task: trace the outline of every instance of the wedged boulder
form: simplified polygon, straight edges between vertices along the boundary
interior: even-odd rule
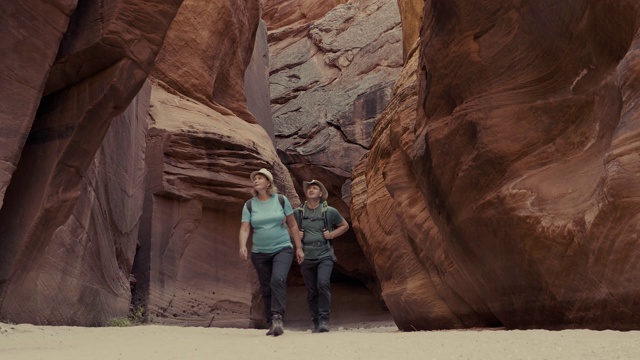
[[[130,244],[117,245],[120,240],[101,236],[113,229],[97,234],[91,233],[82,238],[100,241],[96,246],[89,246],[104,263],[106,268],[94,268],[90,274],[78,272],[93,264],[77,261],[76,251],[60,251],[69,238],[56,238],[56,232],[70,231],[70,236],[78,234],[86,218],[75,221],[71,218],[80,205],[83,217],[93,200],[78,204],[78,198],[91,180],[85,181],[84,177],[108,131],[111,121],[128,107],[142,86],[152,66],[165,34],[182,1],[176,0],[145,2],[130,0],[112,0],[99,2],[81,2],[72,16],[46,83],[37,113],[4,199],[0,215],[0,315],[8,320],[46,324],[68,324],[87,325],[99,323],[112,314],[121,314],[131,295],[125,292],[130,277],[126,266],[134,252]],[[62,309],[49,310],[53,302]],[[131,226],[121,225],[132,232],[136,231]],[[110,306],[101,305],[106,301],[114,301]],[[66,224],[75,229],[61,229]],[[39,16],[51,16],[48,11]],[[106,220],[115,213],[103,216]],[[76,309],[79,299],[82,306]]]
[[[640,275],[638,238],[640,219],[640,167],[637,104],[640,43],[640,5],[631,1],[578,1],[551,7],[545,2],[471,1],[426,1],[419,51],[416,124],[388,120],[375,134],[389,133],[375,138],[367,162],[358,173],[359,203],[353,205],[363,237],[372,247],[377,270],[392,262],[400,269],[414,269],[412,276],[400,276],[400,286],[383,285],[383,295],[399,327],[405,330],[466,327],[636,329],[640,323]],[[392,244],[364,214],[379,215],[384,208],[395,208],[395,215],[405,223],[404,233],[392,236],[409,244],[405,261],[380,254]],[[400,310],[393,305],[401,303],[407,308]]]

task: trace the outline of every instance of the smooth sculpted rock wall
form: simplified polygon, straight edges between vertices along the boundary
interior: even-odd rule
[[[638,240],[640,232],[640,119],[638,115],[640,32],[640,5],[634,1],[575,1],[562,3],[543,1],[426,1],[420,41],[415,123],[408,119],[381,121],[370,152],[354,177],[353,208],[362,237],[370,245],[379,278],[388,278],[382,293],[399,327],[405,330],[483,326],[504,326],[510,328],[550,328],[639,329],[640,319],[640,246]],[[391,223],[401,219],[404,229],[390,236],[382,231],[390,226],[389,222],[375,223],[386,210]],[[405,261],[394,254],[384,255],[382,249],[395,249],[400,240]],[[398,275],[389,265],[412,270]],[[402,106],[385,111],[402,115]],[[356,202],[356,181],[361,195]]]
[[[14,161],[19,159],[6,190],[0,216],[0,318],[18,322],[49,324],[95,325],[105,323],[110,316],[126,316],[130,297],[128,289],[131,260],[135,250],[129,232],[136,233],[135,225],[120,217],[122,210],[136,203],[116,200],[91,187],[103,182],[90,177],[110,176],[111,181],[124,181],[120,188],[130,191],[128,178],[117,170],[104,169],[104,159],[95,158],[113,119],[124,112],[142,87],[163,41],[166,32],[180,5],[180,0],[158,0],[145,2],[130,0],[101,1],[57,2],[7,4],[3,3],[3,19],[11,19],[7,24],[13,27],[3,32],[3,40],[15,43],[16,52],[2,59],[3,64],[11,63],[14,70],[3,68],[3,76],[10,75],[9,83],[3,83],[3,116],[9,108],[8,133],[16,138],[2,145],[3,155],[24,143],[19,156],[10,155]],[[134,166],[140,148],[125,146],[126,140],[117,144],[104,145],[111,149],[121,149],[132,160],[124,167]],[[134,121],[138,107],[134,107],[124,121]],[[126,123],[124,132],[135,131],[136,125]],[[95,223],[86,227],[88,216],[96,216]],[[115,162],[122,161],[118,154],[108,154]],[[91,198],[78,201],[83,192]],[[28,137],[20,132],[29,128]],[[34,104],[38,102],[38,111],[34,114]]]
[[[19,299],[20,308],[28,310],[29,318],[38,323],[86,325],[104,325],[113,320],[126,318],[130,312],[132,279],[131,274],[138,241],[138,234],[143,207],[145,168],[145,144],[144,139],[147,129],[147,115],[149,108],[150,85],[146,84],[123,113],[113,119],[97,153],[83,177],[77,202],[69,219],[55,231],[43,254],[43,259],[39,260],[28,278],[36,281],[35,286],[26,286],[28,282],[14,291],[12,298]]]
[[[455,297],[444,300],[441,293],[449,291],[439,277],[434,258],[445,264],[449,270],[455,267],[439,247],[443,240],[429,213],[427,205],[418,193],[416,177],[412,170],[410,155],[413,151],[414,141],[413,130],[416,121],[418,52],[413,51],[396,83],[392,100],[380,116],[373,135],[371,149],[354,168],[351,186],[351,210],[353,226],[363,251],[372,263],[381,287],[381,296],[398,326],[403,330],[434,329],[464,326],[450,308],[456,306],[469,310],[462,301],[454,305]],[[468,320],[468,324],[486,325]]]
[[[150,322],[168,324],[245,327],[258,325],[263,319],[255,271],[249,261],[240,260],[238,254],[238,237],[242,206],[252,195],[249,173],[263,167],[272,170],[278,188],[294,203],[298,202],[289,173],[278,158],[269,134],[259,125],[247,107],[244,87],[266,90],[266,70],[257,66],[249,68],[253,73],[245,77],[245,71],[251,62],[259,21],[259,1],[228,0],[214,1],[185,0],[170,29],[152,74],[152,87],[146,160],[148,170],[146,195],[140,237],[140,248],[136,256],[134,303],[144,307]],[[253,58],[264,56],[266,49],[259,45]],[[256,108],[269,106],[258,102]]]
[[[2,129],[0,136],[0,208],[2,205],[5,192],[18,163],[22,149],[25,143],[35,116],[50,69],[54,62],[63,36],[66,30],[71,16],[76,6],[76,1],[51,1],[45,2],[37,0],[29,1],[25,0],[20,2],[4,1],[0,3],[0,30],[3,34],[0,38],[0,95],[0,117]]]

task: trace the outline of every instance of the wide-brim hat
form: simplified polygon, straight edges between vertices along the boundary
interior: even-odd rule
[[[328,192],[323,184],[319,181],[314,179],[308,182],[307,181],[303,181],[303,190],[306,196],[307,189],[309,185],[316,185],[320,187],[322,193],[321,198],[322,201],[326,201],[328,197]]]
[[[252,172],[250,175],[250,178],[253,182],[255,176],[258,174],[262,174],[263,175],[268,179],[270,183],[273,183],[273,176],[271,172],[264,168],[261,168],[260,170]]]

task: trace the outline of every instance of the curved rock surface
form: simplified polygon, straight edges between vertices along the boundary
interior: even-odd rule
[[[396,84],[392,100],[379,118],[372,139],[372,148],[354,169],[351,187],[351,209],[353,226],[367,258],[371,260],[381,285],[381,295],[399,328],[408,331],[425,328],[434,329],[439,328],[464,327],[451,310],[452,298],[443,299],[439,292],[448,291],[439,278],[434,257],[447,256],[438,248],[443,240],[429,213],[427,206],[417,194],[417,178],[412,172],[411,159],[414,143],[413,129],[416,121],[418,52],[413,52]],[[449,268],[455,265],[443,258]]]
[[[424,4],[424,0],[397,0],[400,13],[402,25],[403,53],[405,63],[406,63],[412,52],[418,50],[414,43],[420,38],[420,33],[422,22]]]
[[[109,140],[105,152],[118,147],[123,153],[95,156],[114,118],[129,108],[122,121],[137,121],[139,105],[128,106],[142,87],[169,26],[180,5],[181,0],[141,2],[132,0],[110,0],[99,2],[83,1],[73,10],[75,2],[50,2],[51,6],[33,2],[23,2],[9,14],[10,18],[38,17],[52,19],[40,22],[26,21],[28,32],[9,31],[11,40],[16,35],[35,48],[47,41],[44,57],[33,62],[36,78],[24,83],[37,91],[26,97],[27,104],[32,104],[39,90],[42,97],[32,125],[24,126],[30,130],[25,143],[5,195],[0,217],[0,316],[13,321],[47,324],[98,325],[112,316],[126,316],[129,305],[129,275],[135,246],[136,220],[135,199],[112,199],[103,192],[118,186],[125,192],[133,191],[137,177],[104,168],[128,156],[132,158],[128,165],[135,167],[141,148],[135,144]],[[28,121],[33,109],[28,105],[16,118]],[[61,42],[56,42],[69,14],[69,25]],[[125,124],[122,131],[136,131],[136,125]],[[54,63],[49,65],[52,49],[58,49]],[[83,191],[89,198],[78,201]],[[91,177],[107,176],[105,182]],[[124,215],[130,206],[134,206],[130,214]],[[93,189],[101,184],[108,189]],[[109,230],[100,228],[109,223]],[[91,209],[96,204],[103,209]]]
[[[640,173],[640,120],[637,107],[640,42],[640,6],[634,1],[578,1],[561,4],[535,1],[427,1],[425,5],[418,64],[417,111],[415,122],[402,116],[402,103],[386,110],[393,119],[381,121],[368,158],[359,165],[353,185],[353,213],[382,281],[384,297],[399,327],[406,330],[482,326],[504,326],[510,328],[551,328],[638,329],[640,289],[639,275]],[[382,249],[396,248],[398,241],[404,243],[398,251],[406,254],[405,259],[383,253]],[[382,232],[400,219],[404,231]],[[407,270],[399,278],[389,264]],[[394,217],[378,223],[392,208]],[[384,278],[399,279],[398,283],[384,283]]]
[[[18,2],[5,1],[0,4],[0,30],[3,34],[0,38],[0,48],[2,52],[0,59],[0,106],[0,117],[3,131],[0,135],[0,208],[2,205],[5,192],[17,165],[36,113],[50,69],[54,62],[63,36],[67,28],[70,18],[76,7],[76,1],[25,1]]]

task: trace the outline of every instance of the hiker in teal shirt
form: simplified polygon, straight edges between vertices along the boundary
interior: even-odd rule
[[[257,272],[265,308],[265,317],[270,327],[266,335],[280,336],[284,331],[283,319],[285,314],[286,298],[286,280],[294,255],[291,239],[292,236],[297,247],[295,253],[298,263],[302,262],[304,258],[298,227],[292,212],[291,204],[286,197],[277,193],[271,172],[263,168],[251,173],[250,177],[253,183],[253,191],[254,197],[246,202],[242,212],[242,217],[239,238],[239,254],[242,259],[248,260],[247,243],[251,228],[253,228],[253,238],[251,252],[251,260]]]
[[[331,242],[335,238],[345,233],[349,228],[348,224],[336,209],[327,205],[326,200],[329,194],[321,181],[313,180],[309,182],[303,182],[303,189],[307,200],[302,207],[293,211],[300,230],[304,253],[304,260],[300,265],[301,271],[307,291],[308,304],[314,326],[313,332],[328,332],[331,307],[331,298],[330,281],[333,265],[336,260]]]

